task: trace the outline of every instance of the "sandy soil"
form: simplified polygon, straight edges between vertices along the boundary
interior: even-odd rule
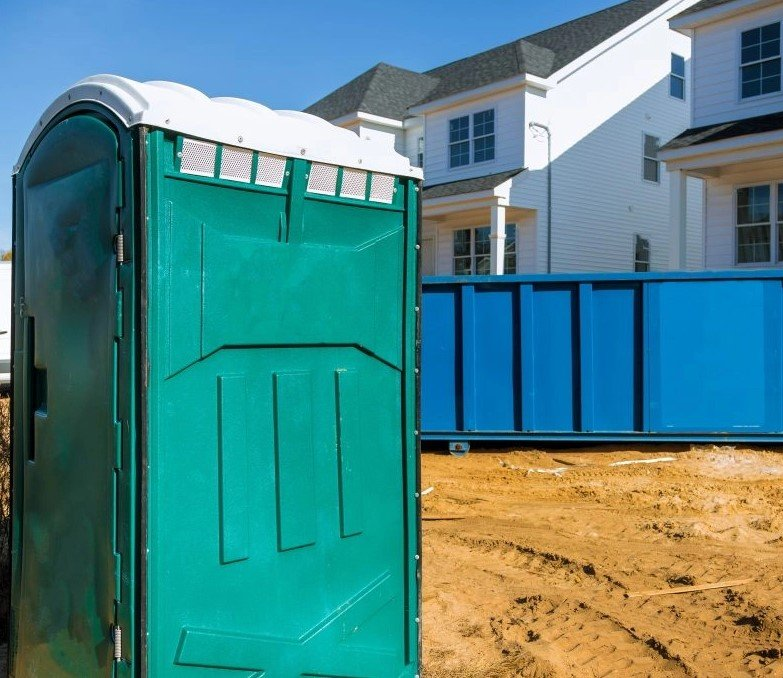
[[[569,676],[783,676],[783,453],[705,447],[672,452],[672,448],[650,447],[637,450],[475,453],[462,459],[424,453],[422,488],[435,487],[423,500],[424,634],[424,677]],[[628,592],[712,583],[753,577],[751,584],[709,591],[656,597],[625,598]],[[674,463],[609,467],[611,461],[676,456]],[[531,469],[568,469],[560,476],[527,472]]]

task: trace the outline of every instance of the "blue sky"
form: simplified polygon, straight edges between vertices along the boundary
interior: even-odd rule
[[[11,245],[11,169],[36,118],[61,91],[84,76],[99,73],[113,73],[140,80],[162,79],[183,82],[214,96],[237,96],[255,100],[271,107],[300,109],[382,60],[411,70],[425,70],[614,4],[611,0],[532,0],[468,2],[464,0],[412,2],[406,12],[404,3],[342,2],[235,0],[0,0],[0,177],[0,249]]]

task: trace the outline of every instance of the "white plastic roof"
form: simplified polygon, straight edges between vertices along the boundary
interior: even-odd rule
[[[397,153],[393,147],[393,136],[379,135],[362,139],[354,132],[337,127],[322,119],[302,112],[270,109],[258,103],[243,99],[226,97],[210,98],[196,89],[177,83],[162,81],[139,82],[118,76],[105,74],[86,78],[73,85],[49,106],[29,136],[14,171],[18,172],[26,156],[49,122],[66,107],[81,101],[94,102],[111,110],[129,127],[140,125],[173,131],[197,138],[270,153],[403,176],[422,178],[421,169],[412,166],[409,159]]]

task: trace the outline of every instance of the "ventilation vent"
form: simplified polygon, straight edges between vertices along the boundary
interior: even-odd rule
[[[182,173],[201,176],[214,177],[215,170],[216,144],[190,139],[183,139],[181,154],[180,170]]]
[[[366,194],[366,181],[367,173],[364,171],[345,168],[343,171],[340,196],[343,197],[358,199],[364,199]]]
[[[286,158],[273,155],[258,154],[258,164],[255,183],[259,185],[269,186],[281,188],[283,184],[286,166]]]
[[[222,150],[219,178],[226,179],[250,183],[252,167],[253,152],[245,149],[224,146]]]
[[[379,174],[373,174],[371,179],[370,200],[389,204],[393,202],[395,183],[395,177],[391,175]]]
[[[335,195],[336,189],[338,167],[331,165],[313,163],[310,171],[307,188],[308,192],[330,195]]]

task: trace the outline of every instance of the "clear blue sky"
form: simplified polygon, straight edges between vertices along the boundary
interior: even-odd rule
[[[11,170],[34,122],[54,97],[79,78],[98,73],[113,73],[140,80],[163,79],[189,84],[213,96],[236,96],[255,100],[274,108],[300,109],[382,60],[411,70],[425,70],[615,4],[612,0],[487,0],[477,3],[464,0],[412,2],[406,12],[404,2],[387,3],[347,0],[336,2],[279,0],[0,0],[0,248],[7,249],[11,242]]]

